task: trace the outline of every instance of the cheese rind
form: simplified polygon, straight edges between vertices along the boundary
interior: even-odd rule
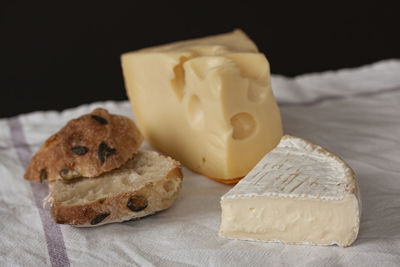
[[[328,245],[336,244],[343,247],[348,246],[353,243],[357,236],[359,228],[361,205],[357,184],[352,170],[345,162],[321,147],[292,136],[284,136],[278,146],[264,157],[250,173],[231,190],[221,198],[222,217],[220,231],[220,236],[236,239],[299,244]]]
[[[186,41],[145,49],[125,54],[121,58],[126,88],[140,130],[150,144],[159,150],[177,159],[187,167],[206,176],[226,180],[245,176],[265,154],[277,145],[282,135],[282,129],[280,113],[271,89],[269,63],[263,54],[259,53],[254,43],[239,29],[231,33]]]

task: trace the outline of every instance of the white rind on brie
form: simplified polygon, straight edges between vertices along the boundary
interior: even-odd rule
[[[337,244],[344,247],[350,245],[356,238],[359,230],[361,205],[358,187],[352,169],[341,159],[321,147],[297,137],[286,135],[281,140],[278,146],[264,157],[249,174],[232,189],[221,198],[222,216],[220,235],[228,238],[274,242],[279,241],[287,243],[325,245]]]

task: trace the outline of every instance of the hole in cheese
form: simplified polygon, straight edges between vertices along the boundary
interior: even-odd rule
[[[207,74],[212,70],[217,68],[225,64],[230,63],[230,61],[225,58],[221,56],[215,56],[213,57],[209,56],[205,56],[200,58],[197,58],[191,62],[191,67],[193,71],[193,72],[198,78],[203,80],[206,79]]]
[[[231,124],[233,128],[233,132],[232,135],[233,139],[237,139],[241,140],[246,138],[250,136],[255,130],[256,126],[256,122],[251,114],[244,112],[234,115],[231,119]]]
[[[271,89],[265,86],[269,84],[268,72],[269,74],[269,66],[265,59],[264,55],[257,53],[258,54],[250,53],[236,53],[234,54],[227,55],[238,67],[240,71],[240,75],[244,78],[247,78],[249,82],[248,91],[248,99],[252,102],[259,102],[266,98],[267,92]]]
[[[202,157],[202,163],[205,164],[206,162],[206,158],[204,157]]]
[[[187,57],[182,56],[178,65],[176,65],[173,69],[174,74],[174,78],[171,81],[171,86],[173,89],[179,100],[180,102],[182,99],[184,94],[185,80],[185,74],[183,66],[183,63],[188,60],[190,59]]]
[[[188,105],[188,114],[190,118],[190,119],[193,123],[197,123],[202,119],[204,115],[204,111],[200,100],[198,96],[196,95],[192,95],[190,98]]]

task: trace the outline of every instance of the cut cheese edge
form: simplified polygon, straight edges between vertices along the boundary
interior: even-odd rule
[[[249,174],[220,199],[222,211],[220,233],[221,237],[244,240],[253,240],[269,242],[281,242],[295,244],[330,245],[335,244],[344,247],[351,245],[355,240],[358,234],[360,222],[361,206],[359,191],[352,169],[341,159],[321,147],[297,137],[286,135],[282,139],[278,146],[264,157]]]
[[[280,113],[271,89],[269,63],[263,54],[259,53],[254,43],[239,29],[231,33],[174,43],[123,54],[121,58],[126,89],[139,127],[146,139],[152,146],[178,160],[187,167],[201,174],[221,180],[229,180],[245,176],[265,154],[277,145],[282,135],[282,129]]]

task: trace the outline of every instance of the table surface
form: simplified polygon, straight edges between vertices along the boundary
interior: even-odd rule
[[[363,207],[359,237],[351,247],[341,248],[334,246],[325,247],[229,240],[219,237],[220,211],[219,198],[233,186],[221,184],[183,168],[184,177],[182,190],[176,202],[170,209],[136,221],[114,224],[93,228],[78,228],[54,224],[49,217],[47,209],[43,209],[42,200],[48,192],[47,185],[38,183],[30,183],[22,179],[24,171],[32,155],[46,139],[69,120],[98,107],[105,107],[111,112],[133,117],[128,102],[106,102],[89,104],[60,112],[38,112],[0,120],[0,218],[0,266],[40,266],[44,265],[63,266],[95,265],[186,266],[244,266],[272,264],[289,264],[300,266],[400,266],[400,60],[388,60],[360,68],[304,75],[294,78],[272,76],[274,92],[280,106],[285,133],[301,137],[323,146],[347,161],[354,170],[359,183]],[[145,143],[144,148],[151,148]]]

